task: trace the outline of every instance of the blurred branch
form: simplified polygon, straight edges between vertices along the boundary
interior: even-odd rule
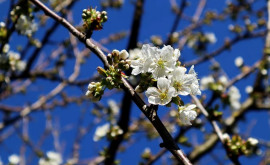
[[[221,47],[214,51],[208,54],[206,54],[199,58],[188,62],[186,62],[185,66],[189,66],[194,65],[201,63],[218,55],[224,51],[228,49],[233,45],[238,42],[247,39],[251,39],[259,37],[261,37],[265,36],[266,32],[267,31],[259,31],[261,32],[251,33],[247,33],[240,35],[236,36],[235,38],[230,41],[231,40],[226,41]]]
[[[228,152],[231,152],[227,149],[227,145],[226,145],[224,140],[223,138],[223,134],[216,121],[210,118],[210,117],[207,111],[203,106],[200,101],[196,96],[192,95],[191,96],[192,98],[195,102],[197,106],[203,114],[209,121],[213,128],[218,138],[223,145],[228,157],[234,164],[239,165],[240,165],[240,163],[238,159],[238,156],[233,155]]]
[[[173,34],[176,30],[178,25],[179,25],[181,18],[183,12],[187,4],[185,3],[187,3],[186,0],[182,0],[180,4],[178,11],[177,9],[177,14],[172,27],[169,35],[168,40],[167,40],[165,45],[169,45],[173,44],[171,43],[171,39]]]
[[[205,141],[204,143],[196,147],[195,148],[189,155],[189,159],[193,162],[195,162],[198,160],[207,153],[213,149],[216,145],[219,139],[217,135],[215,134],[211,134]],[[226,126],[225,124],[224,132],[230,132],[234,127],[236,123],[240,121],[240,118],[244,116],[244,115],[252,106],[254,102],[255,101],[251,98],[248,98],[242,105],[240,109],[233,114],[233,115],[229,117],[225,120]]]

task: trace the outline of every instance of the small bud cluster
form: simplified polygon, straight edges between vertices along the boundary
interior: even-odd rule
[[[127,59],[129,57],[129,53],[125,50],[117,51],[119,50],[113,50],[111,54],[108,54],[107,59],[110,65],[123,71],[125,71],[129,69],[130,63]]]
[[[88,89],[86,95],[92,99],[92,101],[96,101],[100,100],[103,93],[105,89],[106,88],[110,89],[117,88],[119,89],[122,83],[121,77],[126,77],[124,78],[128,77],[124,75],[123,71],[125,71],[129,69],[130,61],[126,59],[130,56],[126,50],[119,51],[117,50],[113,50],[112,53],[108,54],[107,59],[110,65],[110,66],[106,71],[104,68],[100,67],[97,68],[98,73],[102,76],[103,76],[103,78],[101,82],[95,83],[93,82],[89,84]]]
[[[244,155],[248,156],[254,154],[258,148],[258,140],[254,138],[248,138],[247,140],[243,140],[239,135],[234,135],[230,140],[230,136],[229,138],[228,134],[226,138],[224,138],[226,146],[229,151],[229,153],[235,156],[239,156]]]
[[[91,99],[93,101],[99,101],[101,98],[104,92],[105,87],[99,82],[92,82],[88,85],[88,89],[85,95]]]
[[[107,21],[108,17],[107,16],[107,12],[105,11],[100,12],[95,9],[91,8],[89,9],[84,9],[82,14],[82,18],[84,22],[85,31],[86,30],[91,30],[89,31],[97,30],[101,30],[103,27],[103,23]]]

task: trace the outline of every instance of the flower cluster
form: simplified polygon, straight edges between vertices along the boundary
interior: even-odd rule
[[[132,75],[142,75],[140,76],[148,75],[152,81],[148,81],[148,85],[140,83],[139,86],[141,90],[135,90],[143,92],[146,89],[145,93],[148,98],[148,102],[155,105],[167,105],[173,100],[178,100],[179,100],[178,95],[200,95],[201,93],[196,73],[193,65],[190,69],[188,73],[186,68],[179,63],[178,59],[180,56],[180,52],[178,49],[174,49],[170,46],[164,46],[161,50],[156,47],[152,47],[149,45],[143,45],[140,52],[136,51],[136,56],[133,55],[131,61]],[[193,105],[187,106],[183,106],[177,101],[176,104],[180,106],[179,111],[180,116],[181,120],[184,125],[191,125],[190,120],[194,120],[197,115],[193,109],[197,106]],[[147,88],[142,88],[142,86],[147,86]]]
[[[241,95],[237,87],[233,86],[231,87],[230,87],[228,92],[230,107],[231,105],[232,110],[236,110],[240,109],[241,105],[240,101]]]
[[[92,82],[88,85],[88,89],[85,95],[91,99],[93,101],[99,101],[101,98],[103,94],[104,90],[104,86],[99,82]]]
[[[98,69],[99,74],[104,77],[101,82],[93,82],[89,84],[87,93],[85,94],[94,101],[99,101],[105,88],[111,89],[120,87],[122,83],[122,78],[127,78],[123,72],[128,70],[130,66],[132,69],[130,77],[140,76],[141,79],[135,90],[138,92],[142,92],[146,91],[145,93],[148,98],[148,102],[155,105],[170,105],[170,103],[176,103],[179,107],[179,112],[181,120],[184,125],[191,125],[190,121],[195,119],[197,115],[195,110],[196,106],[195,105],[183,106],[183,102],[178,95],[200,95],[201,93],[197,76],[193,65],[187,73],[187,70],[178,60],[180,56],[180,52],[178,49],[174,49],[170,46],[165,46],[161,49],[146,44],[142,46],[142,48],[131,51],[131,55],[125,50],[119,51],[114,49],[111,54],[108,54],[107,59],[110,66],[106,70],[100,67]]]
[[[226,76],[223,76],[223,75],[215,79],[212,75],[207,76],[203,77],[202,76],[200,83],[201,84],[200,89],[203,90],[209,89],[219,93],[223,91],[224,90],[226,85],[228,84],[228,80]]]
[[[173,97],[180,95],[186,95],[190,94],[195,95],[200,95],[201,93],[198,82],[197,75],[194,70],[193,65],[187,74],[186,71],[188,70],[184,67],[179,65],[178,59],[180,56],[180,51],[177,49],[174,50],[171,46],[165,46],[161,49],[156,48],[149,45],[143,45],[141,52],[138,57],[131,60],[132,74],[135,75],[147,73],[151,74],[153,79],[157,80],[157,87],[149,87],[146,92],[148,99],[149,103],[156,105],[166,105],[171,101]]]
[[[47,158],[45,159],[46,158],[41,158],[39,161],[39,165],[58,165],[62,164],[63,161],[62,158],[61,154],[58,153],[53,151],[48,151],[46,154]]]
[[[84,23],[85,30],[91,30],[89,31],[97,30],[101,30],[103,27],[103,23],[107,21],[108,17],[107,16],[107,12],[105,11],[101,11],[103,12],[96,11],[96,9],[91,8],[89,9],[84,9],[82,15],[82,16]]]
[[[4,70],[8,70],[11,69],[13,71],[23,71],[25,69],[26,65],[26,63],[20,59],[20,54],[16,52],[9,50],[9,46],[7,43],[4,47],[3,52],[3,54],[0,54],[0,69]]]
[[[224,134],[223,137],[230,153],[233,155],[238,156],[244,155],[248,156],[253,154],[256,153],[257,149],[258,149],[258,145],[259,141],[256,139],[251,137],[246,140],[242,139],[239,135],[235,135],[230,138],[231,137],[227,134],[226,133],[224,137]]]
[[[117,136],[123,134],[123,130],[117,125],[111,125],[108,123],[105,124],[101,126],[97,127],[93,138],[94,141],[97,141],[101,139],[106,136],[110,139],[114,139]]]
[[[15,27],[19,34],[24,35],[28,37],[32,37],[32,35],[36,32],[38,28],[37,24],[34,20],[33,13],[32,15],[31,10],[30,8],[29,11],[27,6],[16,6],[10,13],[12,20],[16,23]],[[24,5],[26,5],[25,3]]]
[[[20,33],[18,34],[24,35],[30,37],[36,32],[38,27],[34,20],[32,18],[28,17],[25,15],[20,15],[20,17],[19,17],[15,26],[16,30]]]
[[[107,59],[110,65],[110,67],[109,68],[105,70],[104,68],[100,67],[97,68],[98,73],[104,77],[101,82],[91,82],[88,87],[88,91],[86,92],[86,96],[87,96],[93,101],[98,101],[100,100],[105,89],[106,88],[111,89],[115,88],[119,88],[122,83],[121,77],[126,77],[122,71],[125,71],[129,69],[130,62],[126,59],[130,56],[126,50],[119,51],[117,50],[113,50],[111,54],[108,54]]]

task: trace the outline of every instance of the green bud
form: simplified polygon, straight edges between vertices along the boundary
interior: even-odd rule
[[[82,18],[85,19],[87,18],[87,15],[84,13],[82,13]]]
[[[99,74],[105,77],[107,76],[107,74],[106,70],[101,67],[98,67],[97,70]]]

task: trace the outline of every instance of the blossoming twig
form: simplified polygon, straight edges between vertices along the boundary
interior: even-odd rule
[[[103,52],[95,45],[80,32],[74,27],[66,20],[58,15],[48,8],[41,2],[37,0],[31,0],[35,5],[42,9],[45,13],[47,15],[51,17],[62,24],[64,26],[75,36],[81,41],[92,51],[98,56],[107,68],[110,66]],[[153,120],[147,116],[148,118],[159,133],[162,138],[164,142],[164,147],[166,147],[175,157],[178,161],[183,163],[186,164],[191,164],[190,162],[185,155],[182,150],[179,149],[179,148],[167,130],[158,117],[157,115],[154,120]],[[130,93],[132,97],[133,100],[146,116],[149,108],[144,102],[136,93],[130,84],[122,77],[121,79],[124,85],[124,87],[125,91]]]

